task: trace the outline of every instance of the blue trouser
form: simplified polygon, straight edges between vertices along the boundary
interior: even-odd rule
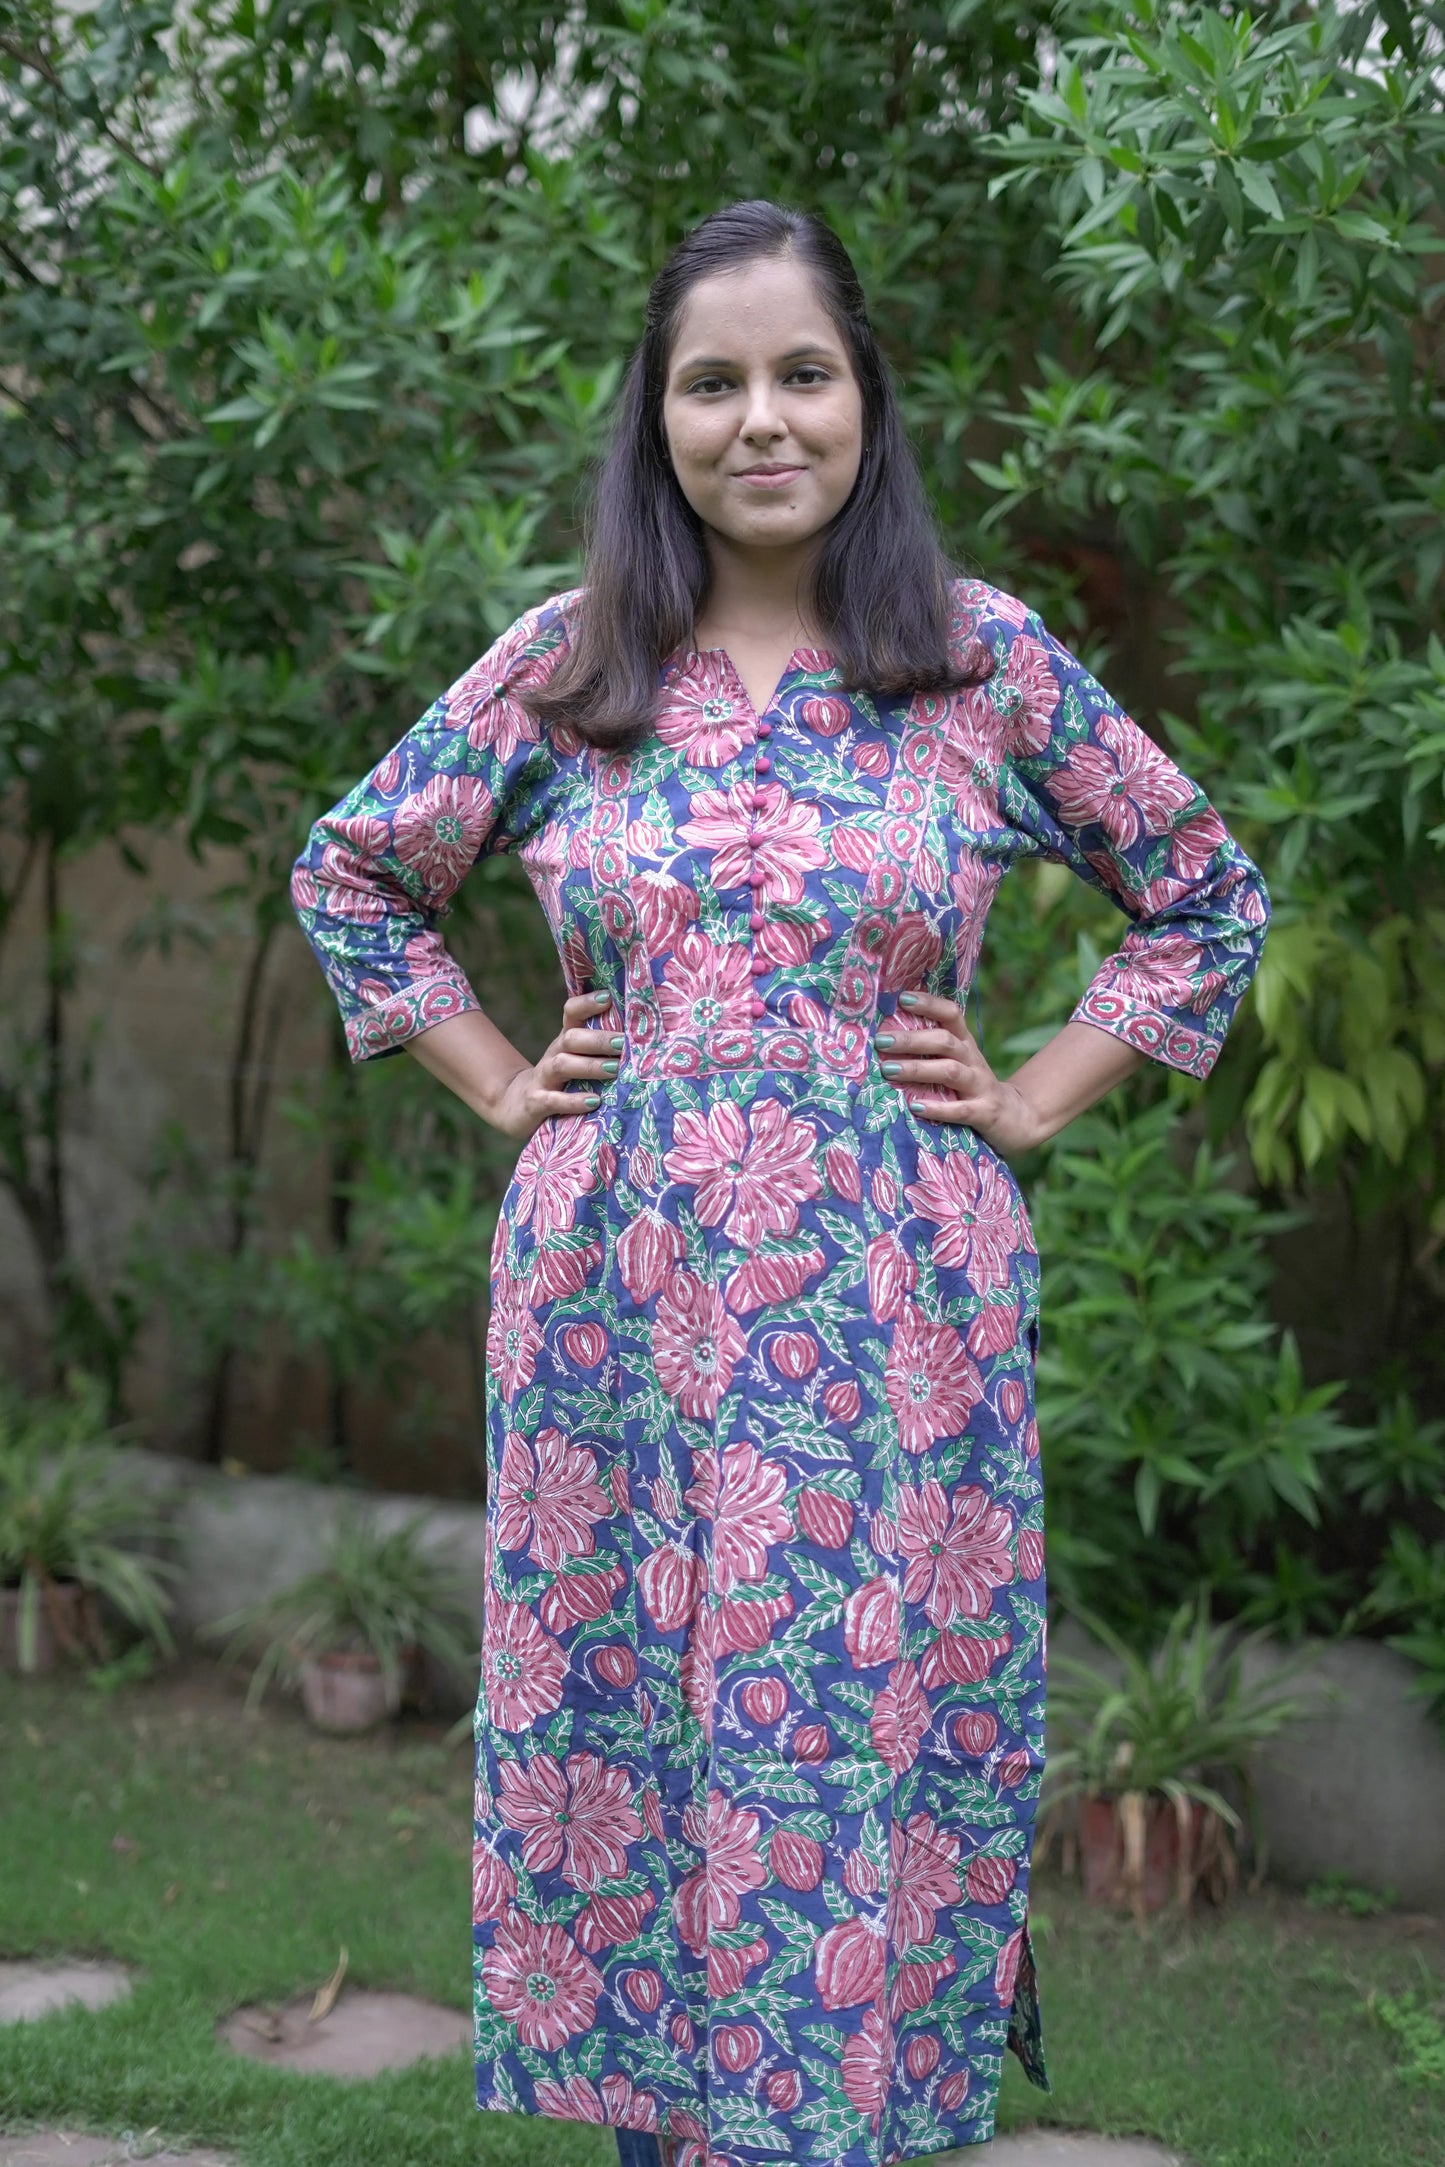
[[[615,2131],[621,2167],[661,2167],[661,2153],[657,2137],[649,2132],[627,2128],[617,2127]]]

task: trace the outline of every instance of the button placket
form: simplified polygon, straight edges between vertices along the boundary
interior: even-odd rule
[[[759,718],[755,743],[752,809],[754,820],[766,807],[766,778],[771,769],[771,760],[765,749],[772,732],[772,725],[766,718]],[[754,855],[747,876],[754,904],[749,917],[750,933],[755,936],[765,925],[765,915],[760,906],[762,889],[765,877],[756,860],[758,832],[755,824],[749,833],[749,846]],[[751,974],[755,981],[766,975],[770,967],[764,958],[755,953],[751,957]],[[756,991],[750,1000],[750,1011],[755,1021],[765,1015],[767,1006],[765,1001]]]

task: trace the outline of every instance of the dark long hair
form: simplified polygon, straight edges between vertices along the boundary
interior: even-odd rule
[[[609,450],[602,466],[588,524],[585,587],[569,649],[544,687],[524,697],[542,721],[567,723],[592,746],[624,750],[646,736],[656,712],[660,663],[691,635],[710,580],[703,528],[676,481],[663,426],[663,394],[678,319],[687,294],[697,281],[762,257],[793,253],[813,275],[820,297],[847,347],[862,399],[862,461],[851,495],[826,532],[811,575],[810,613],[847,686],[884,696],[951,691],[980,679],[961,670],[949,652],[949,570],[854,265],[844,245],[821,219],[759,199],[726,206],[703,220],[670,254],[648,293],[643,336],[625,375]]]

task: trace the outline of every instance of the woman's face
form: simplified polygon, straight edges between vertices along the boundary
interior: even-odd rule
[[[761,258],[693,285],[681,311],[668,367],[663,406],[664,427],[676,477],[686,498],[705,526],[737,546],[762,549],[797,548],[821,533],[841,510],[855,484],[862,452],[862,398],[847,351],[807,271],[791,255]]]

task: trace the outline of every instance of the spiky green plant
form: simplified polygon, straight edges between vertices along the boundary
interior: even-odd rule
[[[1235,1829],[1240,1816],[1209,1777],[1229,1773],[1247,1790],[1253,1749],[1304,1712],[1303,1700],[1287,1690],[1282,1671],[1249,1685],[1242,1674],[1246,1654],[1264,1635],[1239,1636],[1210,1619],[1204,1595],[1176,1610],[1161,1641],[1147,1654],[1139,1653],[1096,1617],[1081,1622],[1114,1658],[1118,1675],[1074,1659],[1059,1657],[1050,1664],[1050,1708],[1065,1744],[1050,1756],[1051,1792],[1056,1801],[1073,1796],[1163,1795],[1178,1807],[1190,1799],[1210,1808]]]
[[[32,1401],[0,1383],[0,1586],[18,1589],[17,1660],[22,1673],[37,1669],[42,1606],[67,1653],[82,1655],[85,1645],[64,1618],[55,1591],[70,1582],[109,1602],[124,1618],[168,1653],[174,1648],[167,1617],[172,1601],[164,1582],[179,1570],[171,1561],[142,1554],[142,1546],[164,1538],[166,1515],[162,1499],[126,1487],[126,1471],[105,1413],[103,1388],[93,1379],[76,1376],[61,1395]],[[105,1656],[103,1641],[92,1652]]]
[[[457,1565],[423,1542],[428,1522],[421,1515],[388,1532],[350,1503],[340,1508],[320,1566],[291,1586],[202,1628],[202,1637],[225,1639],[224,1659],[256,1656],[245,1705],[254,1709],[274,1680],[292,1686],[304,1661],[332,1652],[368,1650],[378,1661],[390,1693],[400,1694],[404,1658],[411,1647],[426,1651],[458,1670],[476,1662],[476,1638],[467,1588]]]

